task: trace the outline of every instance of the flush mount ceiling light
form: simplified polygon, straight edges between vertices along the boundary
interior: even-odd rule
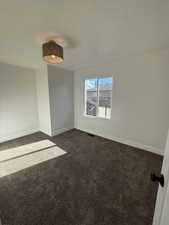
[[[43,53],[43,59],[48,62],[50,63],[54,63],[58,64],[63,62],[64,61],[63,54],[63,48],[54,41],[52,40],[47,42],[42,45]]]

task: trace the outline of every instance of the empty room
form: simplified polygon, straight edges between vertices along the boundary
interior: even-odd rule
[[[169,225],[169,109],[169,0],[68,0],[35,0],[5,0],[0,3],[0,161],[0,225]]]

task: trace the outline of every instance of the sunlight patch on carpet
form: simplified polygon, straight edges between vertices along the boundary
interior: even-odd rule
[[[43,149],[50,147],[55,145],[56,144],[47,139],[44,140],[28,144],[13,148],[11,148],[7,150],[0,151],[0,162],[2,162],[2,161],[17,157],[30,153]]]
[[[29,154],[20,156],[21,157],[10,159],[9,160],[2,162],[1,160],[0,165],[0,177],[3,177],[17,172],[22,170],[36,165],[41,163],[58,157],[63,155],[67,153],[67,152],[56,146],[46,149],[40,150],[36,152],[33,152]]]

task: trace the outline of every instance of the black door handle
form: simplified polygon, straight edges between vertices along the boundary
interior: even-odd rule
[[[157,182],[160,183],[161,186],[164,187],[164,177],[162,173],[160,176],[158,176],[154,173],[151,173],[151,179],[153,182]]]

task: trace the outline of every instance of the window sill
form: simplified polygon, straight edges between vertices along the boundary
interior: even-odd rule
[[[91,119],[97,119],[106,120],[110,120],[112,118],[105,118],[96,116],[92,116],[84,114],[82,115],[85,117]]]

